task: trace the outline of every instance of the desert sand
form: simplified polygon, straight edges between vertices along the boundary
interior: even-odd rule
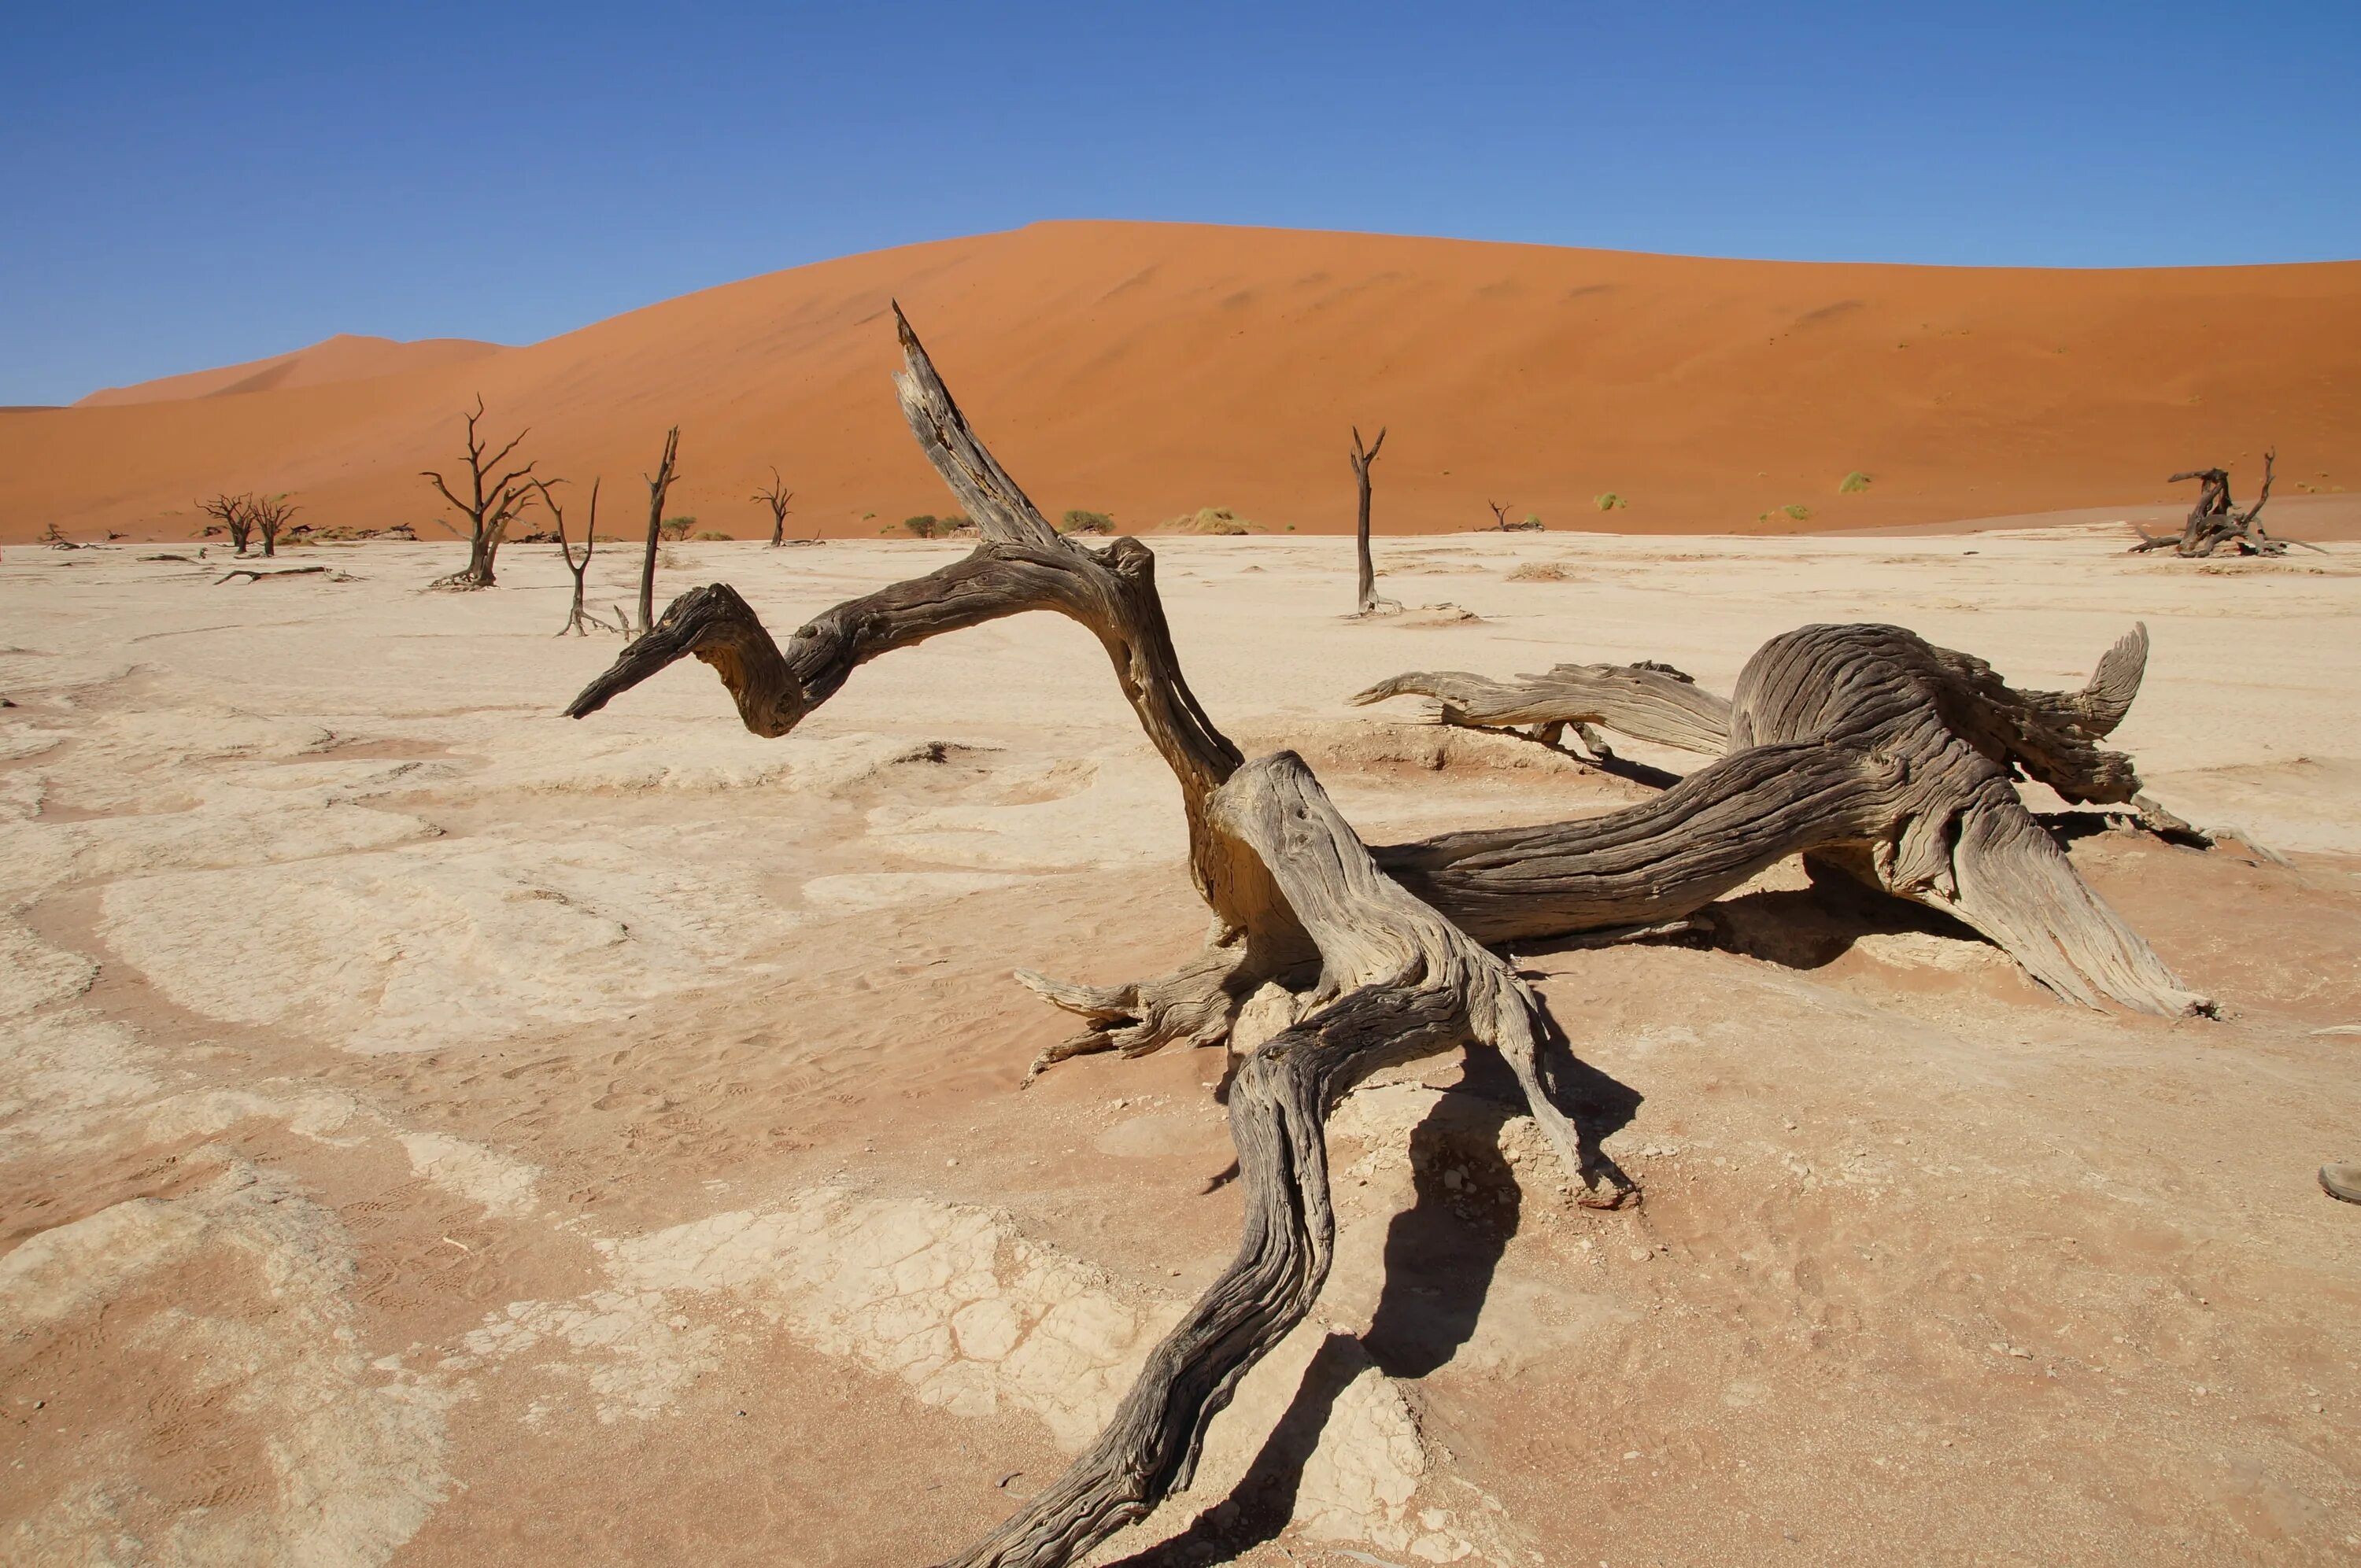
[[[927,1563],[962,1545],[1052,1475],[1096,1427],[1155,1335],[1229,1256],[1238,1212],[1213,1052],[1072,1060],[1020,1091],[1025,1065],[1069,1023],[1007,979],[1018,966],[1103,982],[1166,970],[1201,938],[1172,781],[1137,731],[1089,635],[1047,615],[1006,620],[879,660],[787,740],[750,737],[707,670],[677,665],[585,723],[556,716],[617,641],[558,638],[567,580],[552,550],[511,545],[496,592],[423,593],[464,549],[376,543],[302,551],[333,574],[217,584],[223,560],[9,547],[0,576],[0,1555],[25,1563]],[[2112,519],[1961,535],[1792,539],[1472,534],[1382,542],[1380,587],[1412,613],[1351,621],[1348,547],[1288,537],[1158,541],[1174,638],[1205,707],[1250,751],[1297,746],[1368,839],[1613,809],[1642,788],[1551,752],[1343,700],[1406,667],[1511,674],[1565,660],[1668,659],[1721,691],[1765,636],[1810,620],[1886,620],[1990,658],[2018,685],[2070,686],[2135,620],[2155,638],[2147,686],[2116,738],[2168,806],[2238,835],[2203,850],[2064,818],[2075,864],[2225,1016],[2172,1021],[2065,1005],[1956,927],[1816,892],[1789,863],[1721,902],[1714,943],[1518,952],[1598,1080],[1591,1108],[1646,1201],[1617,1213],[1577,1208],[1530,1124],[1444,1058],[1388,1074],[1336,1114],[1342,1260],[1315,1312],[1218,1420],[1198,1484],[1096,1560],[1321,1564],[2345,1563],[2361,1551],[2361,1211],[2324,1197],[2313,1168],[2361,1152],[2361,550],[2244,563],[2130,559]],[[678,545],[660,593],[728,580],[775,627],[955,557],[959,545],[873,540],[796,550]],[[273,392],[73,413],[228,441]],[[320,387],[325,472],[366,419]],[[630,597],[620,549],[592,568],[598,599]],[[1007,388],[1042,366],[974,355]]]
[[[2227,465],[2246,499],[2268,446],[2281,457],[2275,501],[2361,489],[2361,262],[2221,269],[2078,271],[1770,263],[1358,235],[1135,223],[1052,223],[803,266],[652,305],[530,346],[338,339],[298,354],[94,395],[72,409],[0,411],[0,542],[34,538],[53,523],[77,537],[186,538],[201,521],[195,500],[221,490],[295,491],[313,527],[432,527],[433,497],[418,471],[456,461],[461,411],[481,395],[500,437],[530,426],[527,452],[581,493],[598,475],[620,532],[669,424],[684,431],[673,510],[737,537],[768,537],[769,516],[751,497],[774,464],[796,492],[794,532],[869,539],[946,500],[879,388],[888,302],[898,297],[963,397],[992,412],[994,448],[1049,508],[1107,510],[1135,532],[1204,506],[1227,507],[1274,534],[1351,527],[1348,428],[1392,432],[1376,475],[1379,531],[1424,534],[1489,523],[1488,501],[1557,527],[1718,533],[1906,526],[2072,507],[2169,506],[2173,471]]]

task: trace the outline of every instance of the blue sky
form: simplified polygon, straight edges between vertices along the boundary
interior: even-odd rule
[[[1145,218],[1379,231],[1717,255],[2081,268],[2361,258],[2361,0],[2306,5],[489,5],[145,6],[84,3],[11,10],[0,77],[0,403],[66,401],[93,388],[280,352],[341,331],[528,342],[680,292],[835,255],[1059,217]]]

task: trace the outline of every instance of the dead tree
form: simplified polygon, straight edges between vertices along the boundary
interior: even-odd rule
[[[2169,547],[2184,558],[2203,558],[2223,551],[2244,555],[2284,555],[2290,543],[2302,543],[2306,549],[2320,549],[2304,542],[2272,539],[2257,521],[2271,491],[2275,464],[2275,449],[2266,451],[2265,476],[2256,503],[2243,510],[2235,508],[2231,496],[2229,472],[2218,467],[2176,473],[2167,482],[2201,481],[2201,494],[2179,535],[2152,536],[2135,527],[2141,540],[2127,552],[2135,554]]]
[[[266,558],[275,557],[276,546],[280,535],[299,508],[290,502],[288,495],[283,493],[277,496],[249,498],[248,510],[252,524],[261,534],[263,554]]]
[[[676,477],[675,465],[678,433],[676,425],[667,432],[659,466],[654,476],[644,476],[651,496],[642,577],[639,590],[637,630],[644,636],[653,623],[653,579],[657,562],[666,494]]]
[[[503,471],[502,466],[530,431],[523,431],[494,453],[478,429],[486,410],[480,396],[474,410],[466,413],[466,496],[456,494],[439,471],[422,471],[450,507],[467,521],[470,554],[465,569],[434,581],[434,587],[466,589],[495,587],[495,556],[511,523],[532,504],[536,495],[533,461]]]
[[[594,477],[588,506],[583,550],[577,561],[567,539],[562,508],[555,497],[551,483],[535,481],[542,505],[551,514],[557,544],[573,578],[573,590],[567,620],[557,636],[572,633],[588,635],[590,629],[611,630],[628,634],[630,627],[619,608],[614,627],[610,628],[596,611],[586,609],[586,574],[595,550],[596,514],[600,481]]]
[[[1510,531],[1507,515],[1510,509],[1509,505],[1490,502],[1487,500],[1487,506],[1495,515],[1497,530],[1502,532]]]
[[[1381,449],[1387,432],[1382,427],[1375,443],[1365,448],[1356,426],[1352,429],[1353,447],[1349,459],[1357,487],[1356,549],[1357,553],[1357,614],[1366,616],[1388,608],[1399,610],[1400,605],[1377,595],[1370,542],[1371,514],[1371,485],[1368,469]]]
[[[1772,641],[1749,663],[1729,710],[1729,752],[1650,801],[1601,817],[1367,849],[1293,752],[1247,762],[1201,707],[1184,679],[1155,586],[1153,553],[1129,537],[1097,550],[1059,534],[976,438],[897,309],[906,367],[896,383],[909,425],[982,536],[967,558],[824,611],[779,644],[741,595],[718,583],[683,595],[566,709],[580,718],[685,656],[713,667],[753,734],[786,736],[869,661],[927,639],[1038,609],[1069,616],[1099,639],[1144,732],[1180,781],[1193,883],[1216,917],[1207,948],[1167,976],[1104,988],[1017,977],[1087,1023],[1083,1034],[1043,1053],[1043,1063],[1087,1051],[1226,1044],[1249,996],[1292,1023],[1243,1050],[1228,1102],[1246,1214],[1238,1255],[1158,1346],[1106,1429],[1069,1470],[951,1563],[962,1568],[1061,1568],[1190,1482],[1209,1422],[1256,1361],[1307,1315],[1329,1270],[1334,1243],[1323,1128],[1331,1107],[1372,1069],[1455,1047],[1498,1051],[1513,1069],[1538,1124],[1598,1202],[1620,1197],[1618,1174],[1587,1165],[1573,1124],[1543,1091],[1542,1058],[1565,1047],[1532,994],[1484,943],[1640,926],[1694,911],[1771,864],[1800,851],[1856,861],[1890,886],[1936,891],[2058,990],[2169,1014],[2206,1008],[2089,889],[2017,802],[2007,769],[2018,765],[2075,797],[2099,798],[2136,786],[2127,759],[2096,749],[2136,690],[2139,664],[2127,640],[2081,694],[2015,693],[1979,663],[1890,627],[1813,627]]]
[[[758,489],[751,499],[766,504],[771,510],[774,525],[769,543],[773,549],[785,545],[784,521],[789,510],[788,504],[794,492],[786,489],[777,469],[774,466],[772,469],[772,483],[766,488]]]
[[[255,523],[252,509],[253,496],[243,493],[234,495],[221,493],[209,499],[198,502],[200,510],[217,521],[229,535],[236,555],[243,556],[247,553]]]

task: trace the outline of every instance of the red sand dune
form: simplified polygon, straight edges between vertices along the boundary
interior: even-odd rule
[[[887,377],[896,359],[885,306],[898,296],[988,441],[1047,510],[1101,509],[1137,532],[1198,506],[1224,505],[1274,532],[1349,528],[1348,426],[1392,431],[1376,472],[1381,531],[1444,531],[1486,524],[1489,499],[1562,528],[1715,532],[1798,527],[1773,508],[1806,506],[1811,529],[1919,524],[1953,518],[2171,499],[2172,470],[2224,462],[2250,487],[2266,444],[2280,451],[2280,496],[2361,484],[2361,263],[2110,271],[1942,269],[1709,259],[1359,235],[1098,222],[1059,223],[843,258],[701,291],[518,349],[337,340],[298,355],[277,382],[240,393],[281,360],[149,384],[60,410],[0,412],[0,539],[26,539],[47,526],[179,538],[197,526],[192,499],[224,488],[297,491],[313,525],[426,523],[436,509],[418,469],[452,463],[462,409],[481,393],[498,439],[526,424],[544,474],[607,481],[602,531],[634,531],[637,479],[677,422],[684,475],[669,510],[745,537],[768,531],[752,490],[775,463],[796,490],[792,530],[862,535],[951,504],[902,425]],[[1838,493],[1852,470],[1872,476],[1866,493]],[[1593,504],[1607,490],[1629,501],[1608,514]]]
[[[74,408],[91,408],[208,397],[221,397],[373,378],[431,366],[469,362],[500,351],[500,345],[466,339],[431,339],[405,342],[367,335],[339,334],[303,349],[269,358],[95,391],[76,401]]]

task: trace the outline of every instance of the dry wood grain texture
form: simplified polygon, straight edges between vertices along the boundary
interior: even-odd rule
[[[1227,1043],[1246,1000],[1272,987],[1292,1025],[1245,1051],[1229,1098],[1246,1206],[1238,1255],[1156,1350],[1109,1426],[1067,1472],[954,1563],[963,1568],[1060,1568],[1188,1482],[1206,1428],[1247,1369],[1307,1312],[1327,1273],[1333,1239],[1323,1123],[1339,1097],[1378,1067],[1459,1045],[1499,1051],[1512,1067],[1541,1127],[1595,1202],[1624,1196],[1613,1173],[1587,1167],[1574,1127],[1542,1090],[1542,1054],[1565,1048],[1535,999],[1484,943],[1663,924],[1695,910],[1770,863],[1800,851],[1834,857],[1894,891],[1938,903],[1980,927],[2063,994],[2177,1012],[2202,1005],[2085,886],[2015,797],[2009,770],[2019,767],[2076,800],[2130,800],[2138,784],[2126,760],[2094,744],[2123,718],[2145,660],[2145,632],[2125,639],[2081,692],[2015,693],[1982,663],[1889,627],[1809,627],[1771,641],[1751,661],[1728,705],[1664,670],[1570,666],[1553,674],[1604,722],[1623,719],[1725,754],[1650,801],[1592,819],[1441,837],[1373,850],[1363,845],[1298,757],[1285,751],[1248,763],[1205,714],[1184,680],[1155,587],[1153,553],[1128,537],[1096,549],[1060,535],[977,439],[897,308],[906,366],[895,383],[908,424],[982,537],[965,559],[828,609],[779,644],[741,595],[718,583],[683,595],[566,708],[579,718],[684,656],[714,668],[752,733],[785,736],[869,660],[931,637],[1034,609],[1068,615],[1096,635],[1145,733],[1180,783],[1193,882],[1215,916],[1205,950],[1168,976],[1109,987],[1019,977],[1087,1025],[1036,1065],[1083,1051]]]

